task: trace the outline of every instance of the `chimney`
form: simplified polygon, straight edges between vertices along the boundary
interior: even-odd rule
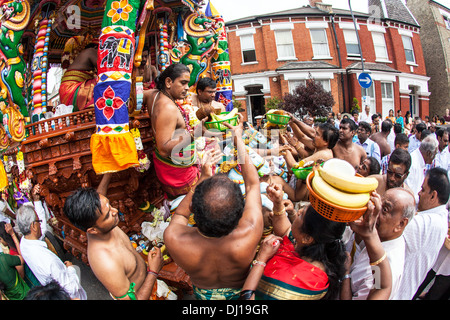
[[[309,0],[309,3],[311,7],[316,7],[317,2],[318,3],[321,3],[321,0]]]
[[[319,2],[316,3],[317,8],[323,11],[330,13],[332,13],[332,6],[331,4],[327,4]]]
[[[330,13],[332,13],[332,6],[333,5],[329,4],[322,3],[322,0],[309,0],[310,5],[311,7],[315,7],[323,11]],[[329,1],[331,0],[327,0]]]

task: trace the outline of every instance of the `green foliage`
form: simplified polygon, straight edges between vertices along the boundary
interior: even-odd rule
[[[294,90],[293,94],[285,94],[282,109],[297,115],[303,116],[309,113],[311,115],[315,117],[327,117],[328,113],[332,111],[332,107],[335,103],[332,93],[325,90],[320,82],[315,81],[310,77],[305,84],[301,84]]]
[[[269,99],[268,98],[266,105],[265,103],[266,112],[270,110],[277,109],[279,109],[280,108],[282,103],[283,103],[283,100],[277,97],[273,97]]]

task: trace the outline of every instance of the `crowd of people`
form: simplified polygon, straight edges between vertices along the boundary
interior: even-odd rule
[[[255,128],[240,115],[238,125],[224,124],[228,129],[225,141],[221,141],[222,133],[211,132],[205,128],[206,117],[194,123],[181,102],[188,96],[189,68],[175,63],[161,73],[155,82],[156,88],[145,91],[144,100],[151,118],[155,145],[153,160],[154,169],[170,203],[177,203],[164,234],[164,244],[173,261],[187,273],[191,280],[195,298],[201,300],[247,300],[251,299],[276,300],[318,299],[335,300],[365,299],[401,300],[450,298],[449,223],[449,130],[425,119],[411,119],[408,111],[403,118],[399,109],[395,118],[393,110],[384,121],[379,114],[370,114],[370,108],[351,116],[331,113],[326,123],[306,121],[292,114],[286,127],[277,127],[269,136],[258,136]],[[89,266],[114,299],[149,300],[158,286],[158,276],[164,264],[160,247],[152,247],[146,262],[132,245],[129,237],[118,226],[120,221],[117,209],[110,204],[108,197],[109,174],[105,174],[98,188],[80,188],[68,197],[64,205],[64,213],[73,225],[87,234]],[[63,262],[49,249],[45,240],[46,213],[39,198],[38,186],[33,190],[34,202],[23,205],[15,214],[15,221],[5,220],[0,226],[0,235],[5,253],[0,253],[0,279],[2,294],[9,299],[88,299],[71,262]],[[295,176],[292,170],[310,162],[319,163],[334,158],[342,159],[351,164],[360,175],[378,179],[378,188],[372,193],[366,211],[360,219],[347,223],[331,221],[315,210],[309,202],[309,191],[304,180]],[[198,86],[195,98],[197,109],[212,105],[215,83],[205,80]],[[201,132],[206,142],[201,150],[196,150],[195,132]]]

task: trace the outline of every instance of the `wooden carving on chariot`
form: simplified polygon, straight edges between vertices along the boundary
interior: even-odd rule
[[[213,78],[217,84],[217,99],[231,111],[231,76],[224,21],[219,15],[205,15],[201,10],[204,1],[190,0],[98,0],[46,0],[42,1],[24,0],[4,1],[0,2],[0,109],[1,113],[0,132],[0,148],[2,155],[0,166],[0,186],[3,196],[14,209],[18,207],[11,195],[18,193],[28,198],[32,185],[41,185],[41,196],[50,210],[52,217],[51,223],[56,236],[64,242],[64,247],[87,263],[86,247],[87,241],[86,235],[70,223],[63,213],[64,200],[79,187],[97,187],[104,173],[113,173],[108,190],[108,199],[119,208],[121,221],[119,225],[127,234],[140,232],[142,222],[154,220],[152,209],[164,207],[164,196],[150,159],[154,149],[153,133],[147,107],[143,102],[144,89],[154,88],[154,77],[174,62],[185,64],[191,71],[189,84],[193,93],[199,79],[206,76]],[[50,87],[49,70],[55,66],[60,67],[63,73],[61,80],[54,88]],[[146,76],[145,67],[154,72],[151,80]],[[52,101],[55,92],[60,94],[56,103]],[[85,64],[77,64],[84,56]]]

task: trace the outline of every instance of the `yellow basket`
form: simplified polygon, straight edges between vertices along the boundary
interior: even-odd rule
[[[311,181],[314,176],[314,171],[308,175],[306,180],[306,184],[309,191],[309,200],[313,208],[320,214],[324,217],[330,220],[337,222],[351,222],[356,220],[362,216],[367,210],[367,206],[360,208],[348,208],[337,205],[330,202],[324,199],[315,193],[311,185]]]

